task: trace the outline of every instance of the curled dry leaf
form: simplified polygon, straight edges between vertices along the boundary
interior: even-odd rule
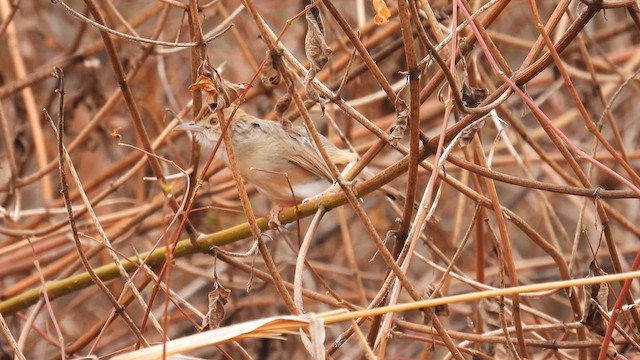
[[[389,137],[389,141],[392,145],[396,145],[398,141],[402,139],[405,133],[409,118],[409,110],[407,105],[405,101],[398,96],[395,105],[397,118],[391,129]]]
[[[485,298],[480,301],[478,309],[484,330],[486,331],[493,331],[501,328],[500,318],[501,307],[499,302],[492,298]],[[483,344],[483,350],[486,354],[498,359],[501,358],[505,359],[509,358],[507,354],[507,350],[504,344],[495,344],[488,342]]]
[[[289,107],[292,101],[292,94],[295,90],[291,84],[288,89],[288,90],[277,102],[275,106],[275,112],[277,117],[283,128],[288,131],[291,130],[292,126],[290,121],[284,117],[284,113]]]
[[[305,54],[307,58],[311,63],[311,67],[317,74],[326,64],[332,51],[327,44],[325,38],[324,26],[319,11],[317,7],[313,7],[305,14],[308,28],[305,38]]]
[[[485,88],[475,88],[468,86],[465,82],[462,89],[462,100],[464,104],[468,107],[474,108],[478,106],[487,98],[488,94],[488,90]]]
[[[608,293],[609,289],[606,283],[599,284],[587,285],[584,288],[585,299],[584,297],[584,314],[581,323],[585,325],[590,331],[602,336],[604,335],[608,324],[602,315],[598,308],[599,306],[604,312],[608,311]],[[589,272],[588,277],[607,275],[593,260],[589,267]]]
[[[207,64],[204,64],[200,69],[200,74],[194,83],[190,85],[188,89],[191,91],[201,90],[206,96],[206,100],[212,112],[219,108],[226,108],[230,106],[233,101],[240,97],[246,88],[247,84],[245,83],[233,83],[223,79],[219,72],[214,68]]]
[[[391,15],[391,13],[384,0],[373,0],[373,6],[376,13],[374,17],[374,23],[379,26],[387,24]]]
[[[280,82],[282,73],[289,71],[281,58],[283,51],[282,49],[274,49],[276,50],[267,51],[268,62],[263,69],[262,76],[263,82],[270,85],[274,85]],[[292,125],[288,120],[283,117],[284,113],[289,107],[292,101],[292,97],[295,90],[293,84],[289,84],[286,93],[276,102],[275,109],[276,115],[282,126],[286,131],[290,130]]]
[[[209,96],[215,96],[217,92],[216,86],[213,81],[209,76],[205,75],[199,75],[195,82],[188,87],[188,90],[195,91],[199,90],[205,93]]]
[[[313,7],[305,13],[308,27],[305,39],[305,55],[310,62],[311,66],[304,79],[305,94],[309,100],[320,105],[324,114],[324,105],[326,102],[312,85],[312,82],[315,76],[326,64],[332,51],[327,44],[325,38],[324,26],[319,11],[317,7]]]
[[[230,107],[231,103],[240,97],[244,92],[247,86],[247,83],[233,83],[223,79],[221,90],[221,94],[224,94],[224,98],[225,102],[223,108]]]
[[[468,86],[465,82],[462,89],[462,100],[466,107],[474,108],[481,104],[485,100],[488,95],[488,90],[484,88],[475,88]],[[462,131],[462,135],[458,144],[460,148],[467,146],[472,140],[477,131],[483,127],[485,123],[485,116],[479,120],[471,124]]]
[[[291,92],[288,91],[288,92],[278,99],[274,109],[277,117],[278,119],[282,119],[284,114],[288,108],[289,108],[292,101],[292,97]]]
[[[472,140],[474,136],[478,131],[480,129],[484,126],[485,122],[486,116],[485,116],[466,127],[461,131],[461,136],[457,145],[461,148],[466,147]]]
[[[117,128],[113,128],[111,133],[110,134],[111,138],[116,139],[121,139],[122,137],[120,133],[121,128],[119,127],[115,127]]]
[[[313,87],[312,82],[315,76],[315,73],[311,68],[307,73],[303,81],[305,89],[305,94],[309,102],[320,104],[319,105],[324,116],[325,110],[325,105],[327,102],[326,98],[321,97],[317,90]]]
[[[433,308],[433,313],[437,316],[448,316],[450,313],[449,308],[447,304],[442,304],[444,305],[438,305]],[[439,289],[434,295],[434,291],[435,287],[431,284],[429,285],[428,285],[424,292],[424,298],[435,298],[442,297],[442,293]]]
[[[275,51],[267,50],[266,54],[267,60],[261,71],[261,80],[263,84],[270,86],[274,86],[279,84],[281,80],[281,75],[276,66],[276,61],[275,57],[280,55],[281,51]]]
[[[228,301],[228,297],[232,291],[225,288],[217,281],[214,284],[214,288],[208,295],[208,311],[203,320],[203,324],[202,325],[203,329],[209,328],[210,329],[215,329],[219,327],[225,315],[225,306]]]

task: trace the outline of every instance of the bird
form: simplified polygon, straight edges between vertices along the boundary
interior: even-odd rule
[[[225,121],[231,121],[228,129],[239,173],[245,181],[254,185],[258,191],[267,197],[276,207],[281,208],[298,204],[303,200],[313,198],[330,188],[334,181],[331,171],[320,155],[306,127],[294,124],[284,127],[281,122],[261,119],[249,114],[238,108],[232,118],[233,108],[225,108],[223,112]],[[216,112],[205,109],[194,121],[180,124],[173,129],[191,132],[194,140],[206,150],[212,151],[221,136],[221,125]],[[358,154],[350,150],[338,148],[321,134],[320,139],[332,162],[341,168],[358,160]],[[225,147],[221,145],[214,156],[229,166],[229,158]]]

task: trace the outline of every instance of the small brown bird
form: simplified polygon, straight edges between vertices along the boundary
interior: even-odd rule
[[[314,144],[306,128],[295,124],[289,129],[285,130],[279,122],[259,119],[238,109],[228,129],[234,151],[239,172],[246,181],[252,184],[278,207],[294,205],[305,199],[313,197],[328,189],[333,183],[331,173]],[[195,121],[178,125],[175,129],[191,131],[196,141],[209,150],[213,149],[221,135],[221,125],[215,112],[207,111]],[[338,148],[322,135],[321,140],[332,161],[337,165],[344,165],[357,160],[358,155],[348,150]],[[220,146],[215,156],[228,164],[229,160],[224,146]],[[232,111],[230,107],[224,110],[225,120],[229,121]]]

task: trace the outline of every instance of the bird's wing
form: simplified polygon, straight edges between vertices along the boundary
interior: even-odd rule
[[[286,157],[293,163],[318,176],[326,179],[331,182],[335,180],[332,176],[330,171],[313,142],[306,128],[301,126],[295,126],[288,130],[288,136],[281,137],[283,151],[287,151]],[[349,150],[339,149],[327,139],[321,136],[321,140],[331,159],[334,163],[339,165],[348,163],[357,160],[357,155]],[[282,126],[275,122],[274,126]]]

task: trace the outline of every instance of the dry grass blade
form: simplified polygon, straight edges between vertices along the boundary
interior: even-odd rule
[[[206,347],[212,347],[234,341],[251,338],[260,338],[283,339],[283,334],[289,333],[293,330],[309,326],[309,319],[302,316],[279,316],[277,317],[267,318],[229,326],[192,335],[143,349],[115,356],[111,360],[148,360],[157,359],[164,355],[167,356],[190,352]]]

